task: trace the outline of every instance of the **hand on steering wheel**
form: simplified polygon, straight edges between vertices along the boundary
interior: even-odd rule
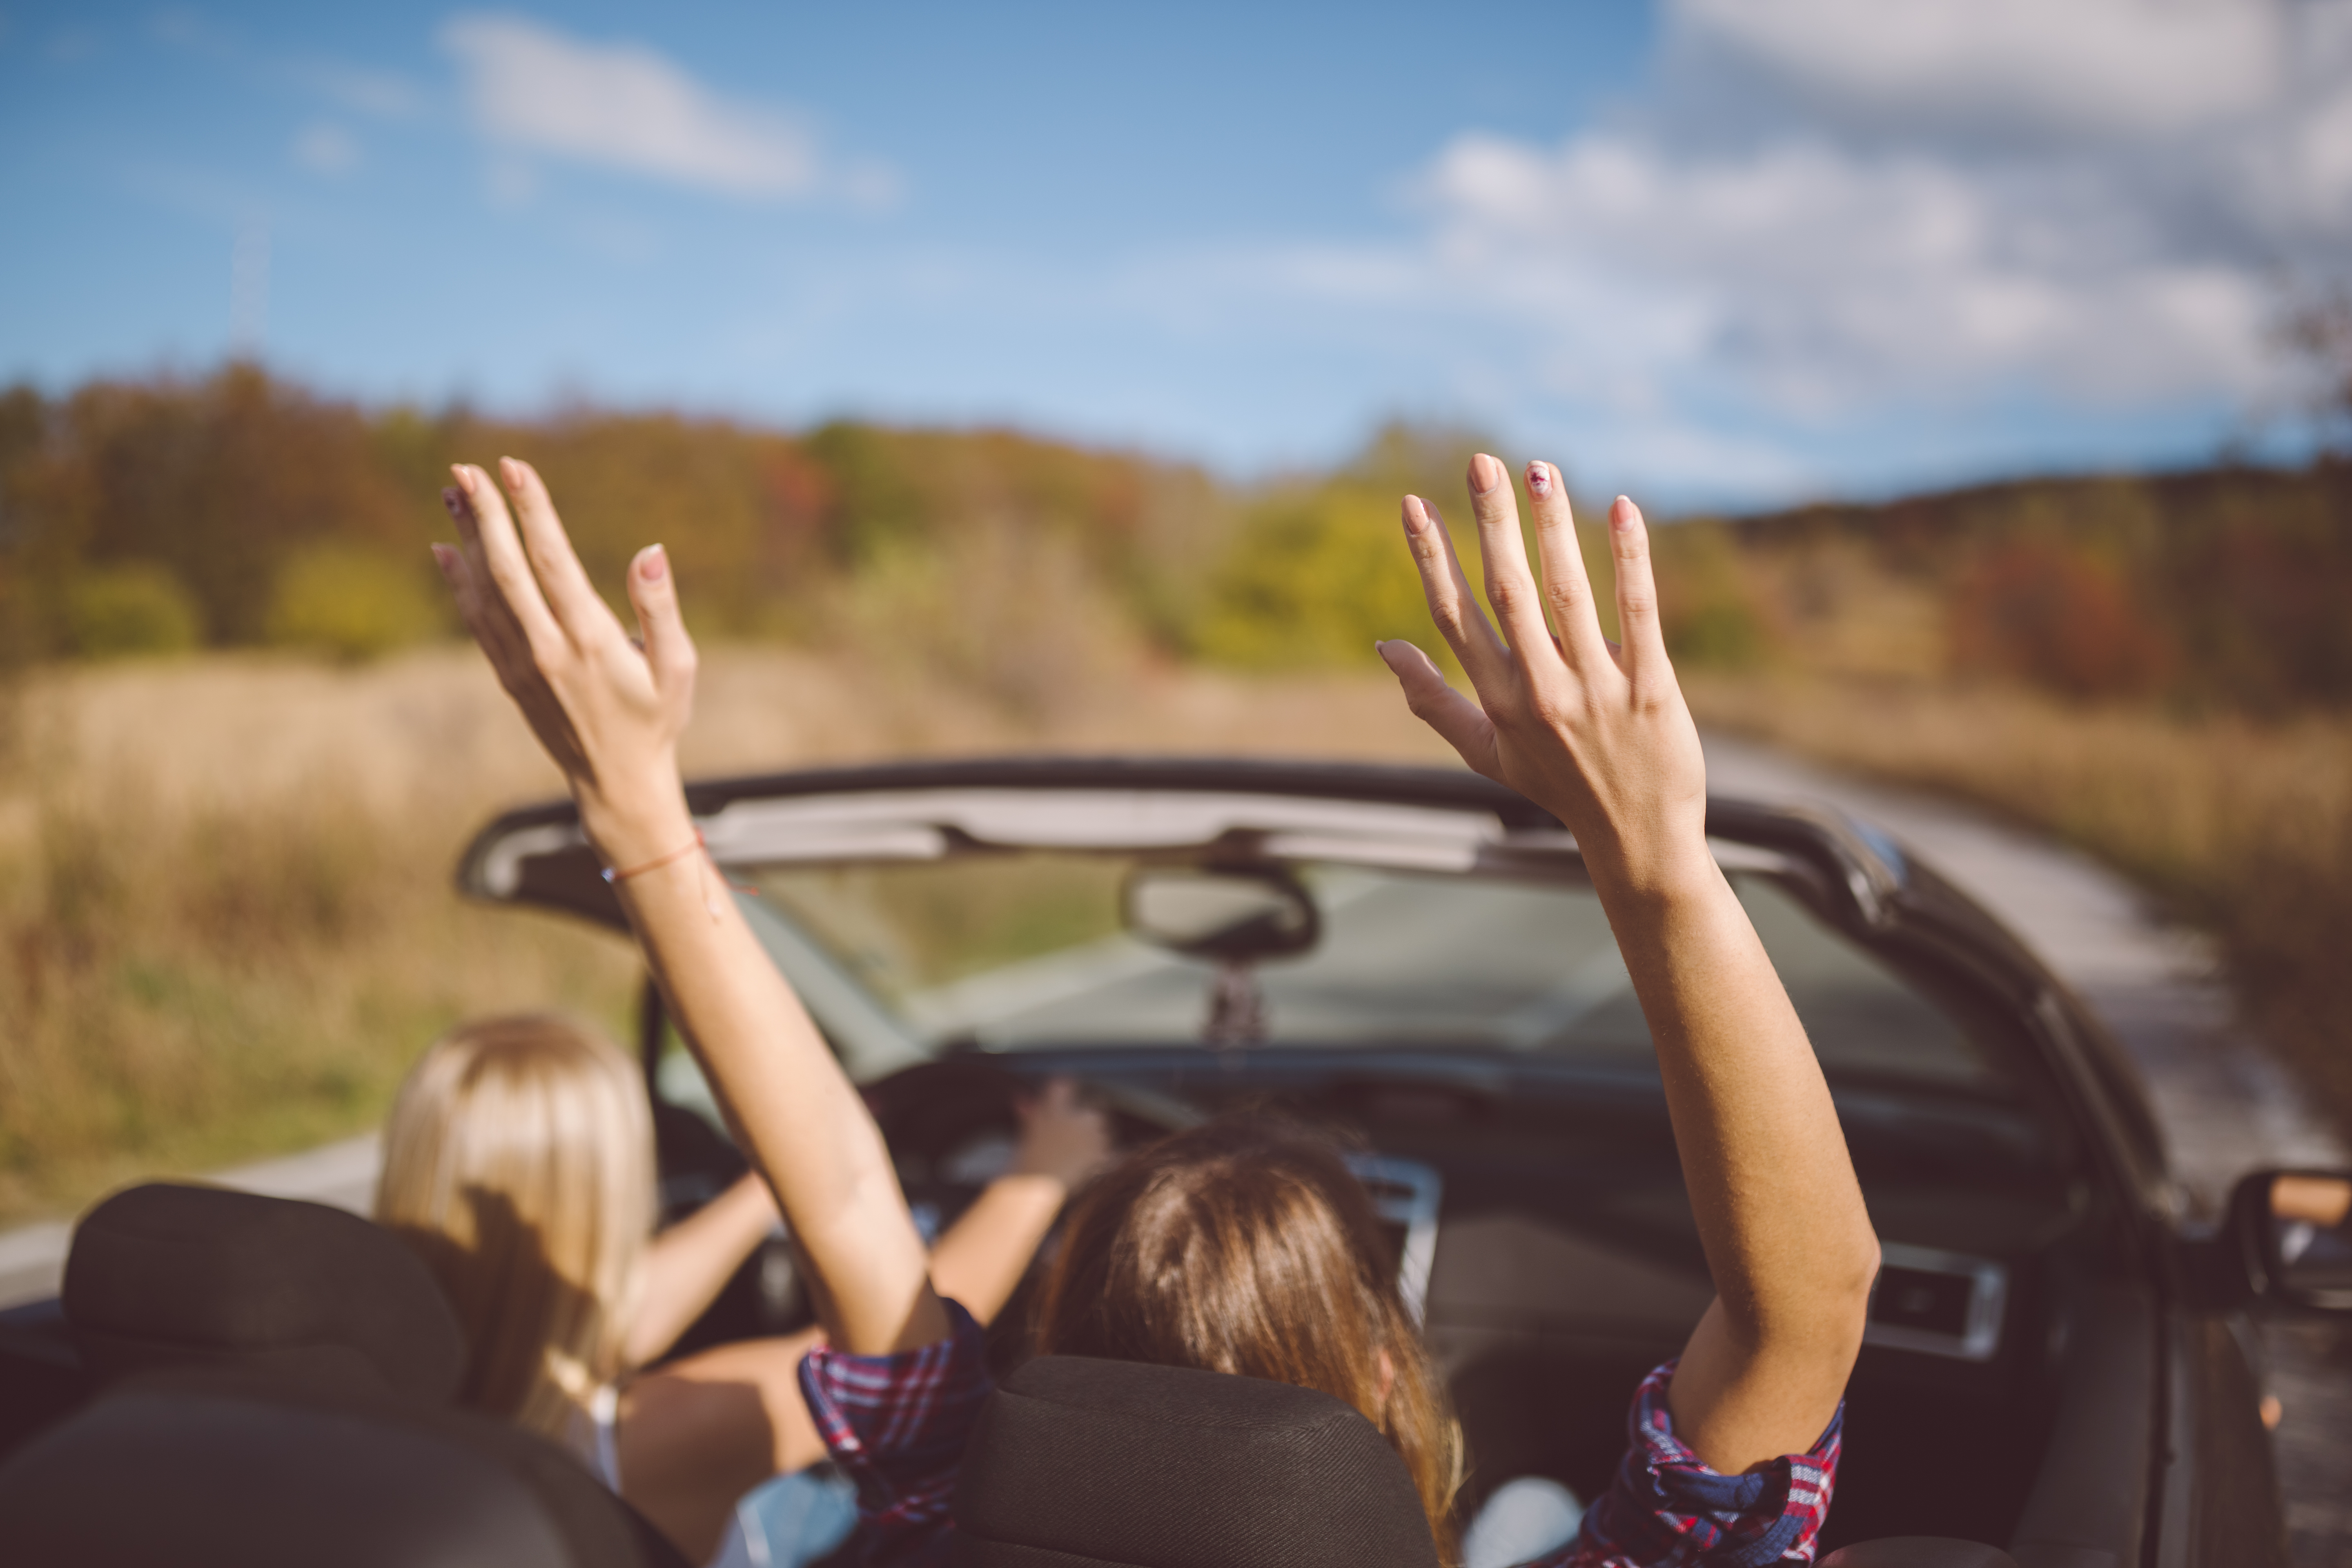
[[[1074,1193],[1112,1162],[1116,1152],[1108,1115],[1100,1107],[1081,1098],[1076,1082],[1065,1075],[1050,1079],[1036,1094],[1015,1099],[1014,1109],[1021,1126],[1018,1148],[1011,1170],[1015,1173],[1050,1176]]]

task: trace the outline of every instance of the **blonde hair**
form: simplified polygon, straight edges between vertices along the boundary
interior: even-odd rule
[[[530,1014],[462,1024],[425,1053],[402,1085],[387,1126],[375,1217],[421,1253],[452,1300],[467,1332],[471,1358],[460,1399],[469,1405],[562,1441],[594,1391],[623,1372],[623,1342],[655,1215],[656,1176],[649,1107],[638,1071],[614,1045],[562,1016]]]

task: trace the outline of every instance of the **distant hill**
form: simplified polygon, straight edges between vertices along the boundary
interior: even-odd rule
[[[2017,480],[1869,505],[1818,505],[1726,522],[1749,589],[1787,658],[1859,660],[1853,672],[1869,672],[1871,637],[1839,639],[1839,627],[1876,620],[1885,673],[2018,679],[2079,700],[2151,700],[2269,714],[2352,700],[2352,466],[2336,458],[2295,472],[2235,467],[2150,475]],[[1930,644],[1942,649],[1941,670],[1923,667]],[[1894,622],[1913,618],[1908,639]]]

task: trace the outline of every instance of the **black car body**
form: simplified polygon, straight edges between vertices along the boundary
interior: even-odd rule
[[[1596,1002],[1559,981],[1552,1020],[1581,1018],[1549,1040],[1494,1022],[1546,1018],[1527,963],[1496,959],[1512,925],[1538,929],[1549,973],[1577,968],[1576,941],[1612,950],[1570,839],[1549,816],[1505,788],[1456,770],[1118,758],[908,764],[701,784],[688,793],[715,855],[878,1111],[918,1214],[948,1217],[984,1177],[1008,1125],[1006,1081],[1070,1072],[1101,1089],[1137,1135],[1234,1105],[1271,1103],[1356,1140],[1466,1430],[1473,1496],[1516,1473],[1549,1473],[1591,1497],[1622,1450],[1624,1400],[1643,1371],[1676,1351],[1710,1293],[1643,1028],[1622,986]],[[2262,1215],[2221,1232],[2191,1232],[2137,1073],[2100,1024],[2001,923],[1882,835],[1844,817],[1713,799],[1707,831],[1780,966],[1822,1058],[1886,1256],[1869,1335],[1850,1390],[1844,1465],[1826,1544],[1892,1536],[1958,1537],[2006,1547],[2023,1563],[2245,1563],[2283,1561],[2279,1505],[2245,1319],[2262,1273]],[[981,1021],[940,1016],[938,995],[975,985],[951,977],[918,995],[857,944],[911,906],[971,901],[954,878],[1004,880],[1016,866],[1091,857],[1121,867],[1255,868],[1317,885],[1328,954],[1259,966],[1271,1020],[1262,1041],[1216,1045],[1201,1037],[1215,966],[1171,955],[1139,978],[1107,949],[1108,981]],[[471,894],[621,922],[567,805],[509,814],[476,840],[460,879]],[[688,1202],[733,1169],[649,989],[643,1040],[673,1196]],[[775,1258],[704,1330],[719,1335],[782,1326],[795,1310]],[[1109,909],[1004,965],[1028,973],[1101,938]],[[1425,940],[1354,931],[1383,900]],[[1475,885],[1497,922],[1465,935]],[[1036,914],[982,901],[981,923]]]
[[[1013,1094],[1048,1075],[1073,1074],[1104,1098],[1130,1142],[1234,1106],[1271,1106],[1336,1131],[1391,1223],[1402,1279],[1452,1393],[1471,1453],[1468,1500],[1517,1474],[1547,1474],[1596,1496],[1623,1448],[1625,1401],[1644,1371],[1676,1352],[1711,1295],[1644,1027],[1571,837],[1522,796],[1462,771],[1256,762],[1110,760],[944,762],[791,773],[689,785],[688,799],[723,878],[876,1109],[919,1221],[949,1220],[1008,1156]],[[2293,1284],[2256,1178],[2229,1224],[2190,1229],[2136,1070],[2091,1014],[1999,921],[1883,836],[1845,817],[1712,799],[1707,833],[1790,988],[1828,1076],[1886,1258],[1848,1401],[1843,1468],[1824,1546],[1908,1536],[1987,1542],[2031,1568],[2284,1563],[2280,1509],[2245,1315],[2269,1300],[2326,1304]],[[1260,962],[1166,952],[1133,936],[1135,888],[1156,878],[1256,878],[1310,904],[1311,944]],[[510,812],[481,831],[459,869],[467,894],[625,928],[568,802]],[[743,1167],[649,983],[641,1030],[668,1210],[688,1210]],[[681,1348],[792,1327],[806,1316],[785,1246],[757,1256]],[[1018,1300],[991,1343],[1005,1364],[1024,1354]]]

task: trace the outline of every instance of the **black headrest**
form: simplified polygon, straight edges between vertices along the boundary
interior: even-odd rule
[[[1177,1568],[1434,1568],[1438,1559],[1427,1521],[1404,1461],[1370,1423],[1344,1401],[1295,1385],[1193,1370],[1072,1357],[1045,1357],[1025,1364],[990,1398],[966,1452],[953,1503],[961,1562],[976,1568],[1084,1568],[1090,1563]]]
[[[464,1334],[444,1293],[422,1260],[396,1237],[363,1218],[324,1205],[203,1186],[154,1184],[126,1189],[98,1205],[77,1226],[64,1277],[62,1302],[89,1369],[101,1384],[145,1369],[212,1365],[268,1372],[275,1379],[329,1389],[387,1390],[432,1402],[446,1401],[459,1385],[467,1354]]]
[[[8,1563],[24,1567],[167,1564],[181,1568],[685,1568],[677,1552],[569,1455],[530,1434],[488,1417],[382,1394],[325,1394],[244,1372],[152,1374],[128,1381],[0,1464],[0,1533]]]

